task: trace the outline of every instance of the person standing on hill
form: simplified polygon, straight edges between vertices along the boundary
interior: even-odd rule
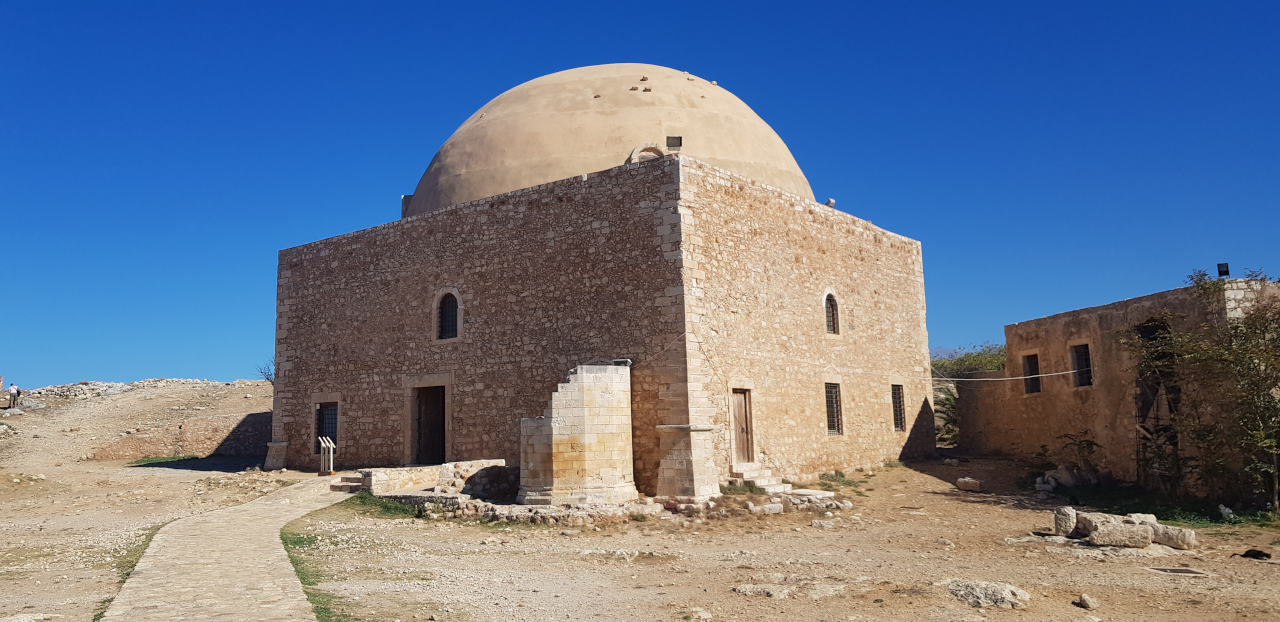
[[[17,406],[21,395],[21,390],[13,382],[9,386],[9,408],[13,408]]]

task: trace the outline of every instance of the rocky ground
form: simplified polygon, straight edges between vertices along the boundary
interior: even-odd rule
[[[883,469],[869,477],[857,473],[858,487],[838,487],[855,508],[754,517],[742,511],[722,520],[672,517],[581,529],[386,517],[349,503],[319,511],[286,527],[300,535],[294,552],[330,607],[357,620],[547,620],[551,619],[794,620],[1181,620],[1280,619],[1280,565],[1229,557],[1252,546],[1270,550],[1280,543],[1280,531],[1236,526],[1201,529],[1201,549],[1189,553],[1155,545],[1145,550],[1092,547],[1037,533],[1052,532],[1055,498],[1039,499],[1014,487],[1026,470],[1006,460],[976,460],[955,466],[933,462]],[[1007,583],[1026,593],[1021,607],[974,606],[961,599],[999,598],[1002,588],[984,582]],[[981,480],[987,493],[960,492],[950,483],[963,474]],[[1092,609],[1075,604],[1087,593]]]
[[[673,516],[626,521],[593,529],[389,517],[350,502],[314,513],[289,525],[301,566],[324,607],[359,620],[719,619],[876,620],[924,619],[1127,620],[1280,619],[1280,565],[1229,556],[1253,547],[1275,552],[1280,543],[1278,531],[1236,525],[1201,529],[1198,551],[1104,549],[1035,534],[1052,530],[1055,498],[1041,499],[1014,486],[1027,469],[1005,460],[975,460],[952,466],[933,461],[857,474],[833,485],[854,507],[752,516],[746,503],[766,504],[768,496],[735,496],[724,503],[728,518],[702,519]],[[312,473],[244,471],[253,460],[211,459],[144,465],[85,459],[110,444],[181,423],[186,416],[265,412],[272,402],[269,383],[155,380],[125,385],[91,383],[28,394],[20,415],[0,410],[0,621],[45,619],[89,620],[119,590],[122,569],[139,556],[149,534],[169,520],[247,501]],[[1026,607],[970,606],[961,598],[1018,598]],[[958,491],[952,483],[962,475],[982,480],[982,493]],[[1091,596],[1093,610],[1074,605],[1083,592]],[[1008,582],[1019,592],[981,582]]]
[[[87,620],[120,588],[120,568],[135,560],[147,535],[170,520],[228,505],[242,503],[288,483],[303,474],[246,471],[254,459],[211,459],[133,466],[125,461],[87,460],[98,449],[145,429],[175,425],[196,413],[251,413],[271,410],[271,385],[260,381],[217,382],[197,380],[148,380],[130,384],[87,383],[27,392],[18,411],[0,410],[0,548],[0,618],[56,614],[70,620]]]

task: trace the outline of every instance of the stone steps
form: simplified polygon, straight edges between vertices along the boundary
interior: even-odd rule
[[[330,490],[336,492],[341,492],[352,493],[357,492],[363,488],[363,480],[361,475],[343,475],[338,482],[334,482],[330,484]]]
[[[791,484],[783,483],[781,477],[773,476],[771,470],[762,468],[756,463],[741,463],[733,465],[731,469],[729,484],[741,486],[757,486],[769,494],[788,492],[793,488]]]

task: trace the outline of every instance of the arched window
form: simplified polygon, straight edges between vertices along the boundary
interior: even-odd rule
[[[437,339],[451,339],[457,337],[458,333],[458,300],[452,293],[447,293],[440,299],[437,311],[438,325]]]
[[[839,334],[838,304],[833,294],[828,294],[825,299],[826,328],[826,332],[830,334]]]

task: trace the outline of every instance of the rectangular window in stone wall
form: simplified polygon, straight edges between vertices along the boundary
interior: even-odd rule
[[[1088,344],[1079,344],[1071,347],[1071,353],[1074,383],[1076,387],[1087,386],[1091,386],[1093,382],[1090,353]]]
[[[316,412],[315,429],[316,433],[315,448],[315,453],[320,453],[320,448],[319,437],[326,436],[337,443],[337,432],[338,402],[328,402],[319,404]]]
[[[842,418],[840,398],[840,385],[836,383],[825,383],[825,391],[827,418],[827,430],[829,435],[839,435],[843,433],[842,424]]]
[[[1030,394],[1041,392],[1041,378],[1039,377],[1040,371],[1038,360],[1038,355],[1033,354],[1023,356],[1023,365],[1024,389],[1025,393]]]
[[[891,389],[893,412],[894,429],[898,431],[905,431],[905,411],[903,385],[891,385]]]

